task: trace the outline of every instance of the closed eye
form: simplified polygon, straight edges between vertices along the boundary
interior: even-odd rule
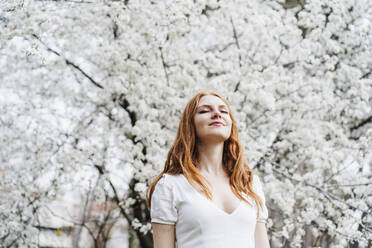
[[[209,111],[207,110],[203,110],[203,111],[198,112],[200,113],[205,113]],[[223,113],[227,114],[229,112],[227,111],[220,111]]]

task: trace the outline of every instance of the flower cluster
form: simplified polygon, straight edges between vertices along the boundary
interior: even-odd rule
[[[0,246],[14,244],[36,246],[40,235],[46,228],[46,221],[42,214],[48,206],[69,191],[83,192],[77,218],[55,213],[55,217],[90,231],[94,229],[109,231],[117,218],[125,219],[140,240],[151,235],[151,225],[144,198],[147,186],[162,169],[167,152],[175,137],[181,113],[186,102],[198,91],[216,91],[228,99],[238,124],[240,141],[244,144],[246,159],[253,169],[261,173],[270,216],[268,230],[272,247],[345,247],[354,243],[364,248],[371,239],[371,181],[372,137],[371,126],[372,4],[369,0],[351,1],[347,0],[333,1],[320,0],[294,1],[273,0],[229,1],[173,1],[37,1],[4,1],[0,9],[0,116]],[[90,232],[95,240],[106,233]]]

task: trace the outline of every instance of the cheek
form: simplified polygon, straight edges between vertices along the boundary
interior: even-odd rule
[[[203,124],[203,120],[199,117],[200,118],[195,118],[194,121],[194,123],[196,130],[200,129]]]
[[[204,116],[198,116],[197,119],[196,117],[194,122],[196,126],[206,125],[204,124],[208,123],[208,118],[207,118]]]
[[[229,124],[229,126],[232,126],[232,120],[229,116],[229,118],[227,118],[227,120]]]

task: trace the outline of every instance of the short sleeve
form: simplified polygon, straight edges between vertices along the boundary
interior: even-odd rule
[[[173,191],[166,174],[163,174],[163,176],[157,183],[153,192],[151,200],[151,208],[150,212],[151,218],[151,222],[166,224],[175,224],[178,218],[178,215],[174,200],[175,199]]]
[[[261,222],[266,223],[268,218],[268,210],[266,206],[265,196],[264,194],[263,187],[258,175],[254,175],[253,180],[253,189],[255,193],[259,196],[262,202],[262,210],[258,205],[259,209],[259,214],[257,220],[257,222]]]

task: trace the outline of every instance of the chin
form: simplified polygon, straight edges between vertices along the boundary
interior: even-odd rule
[[[205,136],[201,139],[215,142],[223,142],[229,139],[230,135],[224,134],[210,134]]]

